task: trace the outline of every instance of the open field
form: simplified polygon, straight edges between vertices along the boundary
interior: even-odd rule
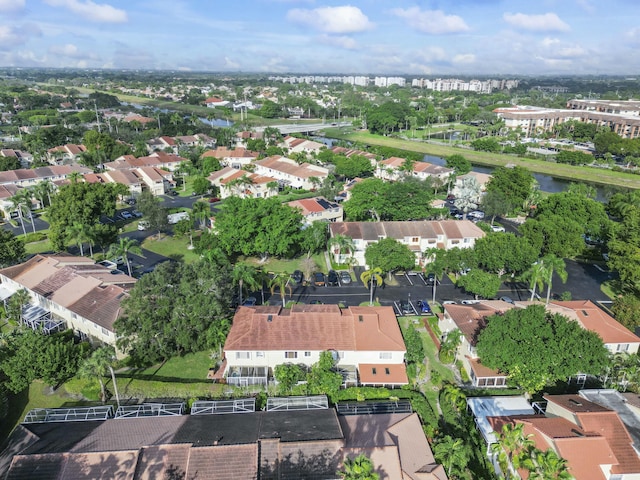
[[[188,263],[196,262],[201,257],[193,251],[188,249],[189,243],[189,237],[185,236],[180,238],[163,234],[162,237],[158,240],[156,235],[154,235],[145,239],[141,246],[143,248],[163,256]],[[194,240],[196,235],[194,232]]]
[[[460,154],[475,164],[498,167],[509,164],[522,166],[535,173],[541,173],[563,179],[575,181],[581,181],[605,185],[612,185],[632,189],[640,189],[640,175],[614,171],[606,169],[583,166],[573,166],[566,164],[561,164],[535,159],[524,158],[510,155],[479,152],[464,148],[424,142],[374,135],[367,132],[353,132],[334,128],[323,131],[326,137],[373,145],[378,145],[443,157],[455,154]]]

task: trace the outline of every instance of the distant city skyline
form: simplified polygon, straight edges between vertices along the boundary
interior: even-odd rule
[[[463,0],[403,1],[383,2],[376,0],[328,1],[306,0],[239,0],[235,2],[183,0],[94,0],[0,0],[0,66],[180,70],[189,71],[291,73],[397,74],[423,77],[465,75],[494,76],[517,75],[637,75],[640,71],[640,10],[637,0]]]

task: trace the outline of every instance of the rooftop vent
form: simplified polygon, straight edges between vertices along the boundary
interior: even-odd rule
[[[272,322],[273,318],[273,315],[269,314],[267,317],[267,321],[270,322]]]

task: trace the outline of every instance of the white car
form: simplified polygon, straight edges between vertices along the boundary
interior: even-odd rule
[[[494,232],[505,232],[505,228],[503,226],[499,225],[490,225],[491,230]]]
[[[133,215],[128,211],[124,211],[120,214],[123,219],[129,219],[133,218]]]
[[[147,221],[142,220],[138,222],[137,229],[140,231],[145,231],[148,227],[149,229],[149,222]]]

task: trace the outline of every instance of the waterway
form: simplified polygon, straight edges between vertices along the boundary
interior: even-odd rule
[[[551,193],[557,193],[567,190],[571,182],[566,180],[539,173],[532,173],[537,182],[541,191]],[[596,200],[603,202],[607,202],[610,196],[620,190],[615,187],[604,186],[597,184],[588,184],[596,189]],[[425,155],[423,161],[437,165],[444,166],[446,162],[444,158],[430,155]],[[478,165],[473,165],[472,170],[480,173],[491,174],[495,167],[491,167]],[[333,145],[334,139],[323,137],[313,137],[314,140],[324,143],[330,147]]]

